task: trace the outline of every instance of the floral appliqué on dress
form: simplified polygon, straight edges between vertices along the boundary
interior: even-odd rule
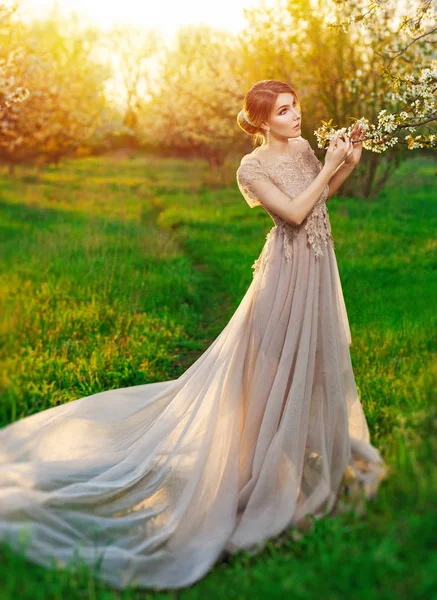
[[[256,180],[270,181],[285,193],[292,199],[306,188],[321,170],[322,164],[307,141],[307,147],[299,151],[293,156],[282,156],[269,163],[265,163],[256,156],[256,152],[244,156],[237,171],[237,181],[240,191],[251,208],[262,204],[255,194],[251,184]],[[287,222],[264,207],[275,223],[274,227],[267,233],[265,245],[259,257],[252,266],[254,276],[267,259],[270,245],[274,237],[280,229],[284,231],[284,251],[287,262],[293,258],[292,240],[299,237],[303,227],[306,231],[309,244],[317,258],[324,256],[323,246],[327,247],[329,242],[334,245],[326,202],[330,188],[327,184],[314,207],[300,225],[295,225]]]

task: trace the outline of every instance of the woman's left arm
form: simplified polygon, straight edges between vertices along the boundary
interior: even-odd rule
[[[329,188],[327,199],[328,200],[350,175],[358,164],[361,158],[362,150],[361,134],[363,133],[363,129],[360,124],[356,124],[351,132],[350,137],[346,136],[346,134],[341,134],[345,141],[348,141],[351,147],[351,151],[343,162],[337,169],[328,182]]]

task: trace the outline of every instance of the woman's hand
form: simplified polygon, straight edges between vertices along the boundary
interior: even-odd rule
[[[363,135],[365,131],[362,125],[358,123],[356,123],[350,134],[349,139],[353,141],[352,145],[353,147],[352,152],[350,152],[345,160],[345,164],[356,166],[359,162],[361,158],[362,150],[362,143]]]
[[[331,140],[325,156],[325,164],[331,171],[335,172],[339,165],[345,161],[348,156],[352,155],[354,149],[352,142],[345,133],[341,133],[340,136],[334,136]]]

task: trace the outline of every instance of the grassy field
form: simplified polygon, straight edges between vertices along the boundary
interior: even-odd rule
[[[134,157],[124,161],[108,158],[85,159],[42,170],[40,177],[21,170],[15,178],[0,175],[1,288],[0,426],[57,404],[104,390],[176,378],[206,349],[233,313],[253,277],[250,266],[259,253],[272,222],[261,209],[249,210],[231,176],[226,187],[213,179],[202,162]],[[96,581],[92,574],[43,569],[30,563],[3,546],[0,553],[0,600],[99,598],[258,599],[436,599],[437,559],[435,529],[437,518],[436,436],[437,332],[436,298],[437,164],[430,158],[411,158],[395,172],[377,202],[331,198],[328,205],[352,336],[351,354],[357,386],[373,440],[392,470],[364,514],[343,514],[318,521],[305,537],[298,539],[292,529],[255,556],[242,552],[216,566],[205,578],[190,588],[168,593],[129,589],[119,593]]]

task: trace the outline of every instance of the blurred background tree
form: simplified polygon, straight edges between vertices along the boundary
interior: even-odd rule
[[[160,59],[159,77],[151,90],[149,101],[143,102],[140,122],[143,133],[141,140],[150,147],[158,142],[164,152],[184,156],[203,156],[211,167],[223,165],[224,159],[233,151],[238,135],[236,128],[236,116],[238,103],[242,98],[242,81],[237,75],[238,54],[236,40],[228,34],[205,26],[188,26],[180,29],[176,37],[174,47],[166,48]]]

